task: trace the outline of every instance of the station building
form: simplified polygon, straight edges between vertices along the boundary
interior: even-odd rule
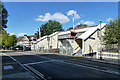
[[[36,44],[37,48],[36,46],[37,50],[37,51],[41,51],[54,49],[58,49],[58,33],[60,32],[56,32],[50,35],[44,36],[38,39]]]
[[[37,52],[38,51],[42,51],[46,50],[59,49],[59,54],[62,55],[77,56],[83,56],[87,54],[96,53],[100,50],[100,45],[101,47],[100,40],[100,30],[102,35],[103,35],[105,23],[101,23],[101,24],[93,26],[91,26],[83,28],[75,29],[75,31],[77,34],[76,33],[76,38],[71,37],[71,32],[72,30],[57,32],[54,33],[50,35],[46,36],[44,36],[38,39],[36,45]]]

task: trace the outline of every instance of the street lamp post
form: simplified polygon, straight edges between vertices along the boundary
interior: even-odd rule
[[[102,38],[101,27],[101,20],[99,20],[100,24],[100,60],[102,60],[102,44],[101,40]]]

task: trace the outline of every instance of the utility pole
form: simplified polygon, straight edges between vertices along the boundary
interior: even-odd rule
[[[101,20],[99,20],[100,24],[100,60],[102,60],[102,38],[101,27]]]

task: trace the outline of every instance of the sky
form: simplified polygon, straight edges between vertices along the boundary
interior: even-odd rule
[[[4,2],[119,2],[120,0],[1,0]]]
[[[7,24],[8,28],[6,29],[8,33],[12,34],[16,34],[19,38],[19,36],[23,36],[25,34],[30,35],[34,35],[34,33],[39,29],[37,28],[43,24],[45,24],[48,20],[52,20],[60,22],[62,25],[63,29],[68,29],[68,28],[73,26],[73,16],[71,15],[75,14],[75,26],[77,26],[79,24],[86,24],[89,26],[99,24],[99,20],[100,20],[104,23],[109,23],[109,20],[118,17],[118,2],[4,2],[5,7],[7,10],[9,15],[8,19],[8,23]]]

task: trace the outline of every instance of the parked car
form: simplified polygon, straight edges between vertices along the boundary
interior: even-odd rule
[[[12,49],[13,50],[23,50],[23,46],[19,45],[15,45]]]
[[[31,48],[29,47],[24,47],[24,51],[31,51]]]

